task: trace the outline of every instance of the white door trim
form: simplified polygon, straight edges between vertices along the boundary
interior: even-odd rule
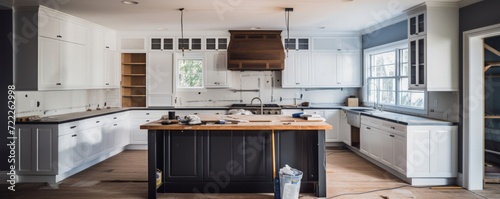
[[[470,190],[483,190],[484,170],[484,103],[484,74],[483,70],[484,66],[484,54],[483,39],[486,38],[500,35],[500,24],[498,24],[464,32],[463,35],[463,120],[463,176],[457,181],[463,183],[460,185]]]

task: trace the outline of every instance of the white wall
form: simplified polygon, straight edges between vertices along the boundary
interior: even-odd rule
[[[252,98],[256,97],[260,97],[263,103],[274,103],[282,105],[290,105],[299,104],[306,101],[311,103],[311,105],[338,105],[343,104],[349,95],[357,95],[357,88],[337,89],[323,89],[319,90],[309,89],[288,89],[281,88],[281,71],[231,71],[231,87],[222,89],[207,89],[191,91],[184,91],[178,90],[175,96],[177,100],[176,106],[225,106],[236,103],[250,103]],[[257,89],[260,92],[233,92],[232,89],[239,90]],[[300,96],[302,93],[302,99],[292,99]],[[253,102],[258,104],[258,101]],[[279,100],[281,96],[282,101]]]
[[[108,107],[119,107],[119,89],[108,89],[102,90],[86,90],[64,91],[16,91],[16,111],[17,117],[30,116],[34,115],[45,116],[57,115],[66,113],[86,111],[90,103],[91,110],[95,110],[98,104],[100,108],[103,108],[105,101]],[[37,102],[39,102],[39,106],[37,108]]]

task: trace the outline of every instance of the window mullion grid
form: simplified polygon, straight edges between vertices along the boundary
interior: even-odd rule
[[[400,101],[399,99],[400,95],[399,90],[400,92],[400,78],[401,72],[400,74],[401,59],[400,54],[401,56],[400,49],[396,49],[395,51],[396,55],[395,64],[396,69],[395,80],[396,81],[395,84],[396,88],[395,89],[395,104],[396,106],[400,105]]]

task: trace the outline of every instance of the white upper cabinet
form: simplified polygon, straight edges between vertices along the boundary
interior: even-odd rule
[[[361,87],[362,78],[361,71],[361,42],[360,37],[314,37],[310,39],[306,38],[290,38],[289,42],[285,39],[285,46],[289,48],[289,52],[285,61],[285,68],[282,73],[282,86],[285,88],[303,88],[356,87]],[[301,51],[309,49],[309,41],[312,41],[311,50],[303,52],[296,52],[295,50]]]
[[[64,90],[110,88],[117,88],[119,83],[117,77],[118,69],[116,65],[116,33],[109,29],[43,6],[31,6],[17,10],[14,14],[14,33],[21,36],[27,25],[24,18],[39,16],[35,24],[38,29],[34,36],[25,38],[25,42],[17,46],[17,52],[14,57],[15,61],[15,81],[16,89],[28,91],[37,90]]]
[[[458,91],[458,71],[459,51],[458,16],[458,7],[453,4],[440,3],[436,5],[432,3],[426,3],[426,5],[413,9],[407,12],[408,18],[408,25],[409,69],[409,88],[415,90],[438,91]]]
[[[147,75],[146,79],[147,83],[146,87],[147,89],[147,101],[148,99],[147,106],[172,106],[173,86],[173,52],[168,52],[149,52],[147,60]]]
[[[49,90],[72,89],[83,89],[86,85],[86,73],[85,46],[67,42],[61,42],[53,39],[40,37],[39,42],[39,53],[40,57],[39,61],[38,86],[38,90]]]
[[[191,51],[192,50],[202,50],[202,39],[200,38],[178,38],[177,45],[177,50],[182,50],[182,49]]]
[[[290,51],[287,55],[285,62],[285,68],[282,72],[282,87],[287,88],[291,88],[309,86],[311,85],[311,52],[302,52]]]
[[[205,77],[205,88],[220,88],[229,87],[230,85],[229,77],[230,71],[227,70],[227,52],[220,52],[216,53],[205,53],[206,76]]]
[[[38,25],[39,31],[39,35],[42,36],[70,42],[81,44],[86,44],[86,27],[83,25],[73,21],[59,17],[54,16],[50,13],[45,12],[45,10],[41,10],[39,13]]]

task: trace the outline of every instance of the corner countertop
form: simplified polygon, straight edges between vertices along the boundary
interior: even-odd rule
[[[357,111],[351,109],[365,109],[370,111],[360,111],[359,114],[366,116],[389,121],[410,126],[453,126],[458,124],[453,122],[433,119],[397,113],[385,111],[379,111],[369,107],[345,107],[341,109],[347,110],[351,110],[355,112]]]

